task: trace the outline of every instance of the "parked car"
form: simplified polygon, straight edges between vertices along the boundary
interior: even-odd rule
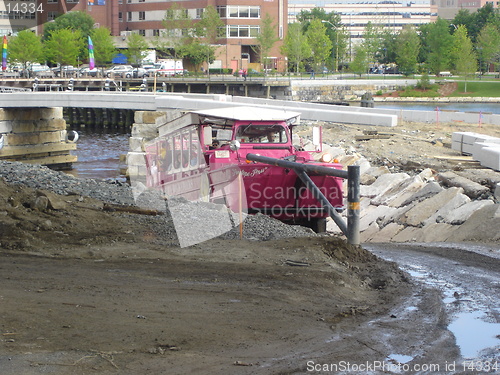
[[[139,78],[148,77],[149,75],[146,69],[137,67],[135,68],[130,65],[118,65],[108,69],[105,73],[106,77],[110,77],[133,78]]]
[[[133,69],[131,77],[136,78],[140,78],[149,77],[150,75],[150,73],[147,69],[138,67]],[[131,78],[129,77],[127,76],[127,78]]]
[[[46,77],[50,78],[54,76],[54,72],[51,70],[49,66],[42,64],[34,63],[29,66],[27,71],[21,70],[20,72],[20,76],[23,77],[29,78],[31,76],[44,77]]]
[[[105,71],[105,76],[109,78],[112,77],[117,77],[128,78],[132,77],[132,73],[134,68],[130,65],[117,65]]]
[[[99,69],[94,67],[93,69],[90,69],[89,66],[84,66],[79,69],[78,75],[81,77],[97,77],[99,74]]]
[[[79,69],[71,65],[65,65],[63,66],[59,66],[51,69],[55,77],[73,77],[77,75],[79,70]]]
[[[159,63],[155,64],[147,64],[142,66],[143,69],[145,69],[149,77],[154,76],[158,71],[161,67],[161,64],[157,64]]]

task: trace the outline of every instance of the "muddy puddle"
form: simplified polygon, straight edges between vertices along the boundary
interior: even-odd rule
[[[471,360],[483,363],[497,363],[500,367],[500,295],[499,291],[500,279],[499,272],[483,269],[479,266],[471,266],[466,260],[462,263],[456,260],[457,256],[452,260],[430,254],[427,247],[425,254],[414,250],[416,246],[394,245],[389,245],[390,249],[380,245],[368,245],[364,246],[385,259],[395,262],[415,280],[429,287],[438,289],[441,293],[448,317],[448,330],[452,332],[464,363]],[[477,255],[493,252],[491,247],[474,246],[464,245],[461,249],[458,245],[454,245],[454,250],[449,249],[450,252],[461,252],[473,250]],[[407,306],[408,311],[416,310],[417,306]],[[398,358],[398,362],[406,362],[409,358]],[[484,257],[484,261],[488,263],[488,258]]]

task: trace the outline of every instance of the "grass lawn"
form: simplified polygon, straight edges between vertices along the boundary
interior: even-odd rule
[[[456,97],[500,97],[500,82],[495,82],[467,81],[467,91],[468,92],[464,93],[464,87],[465,85],[463,80],[455,80],[458,84],[458,89],[453,93],[449,96]]]

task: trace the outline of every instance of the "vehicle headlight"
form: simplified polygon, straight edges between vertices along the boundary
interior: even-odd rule
[[[323,162],[328,163],[332,161],[332,156],[328,153],[321,155],[320,161]]]

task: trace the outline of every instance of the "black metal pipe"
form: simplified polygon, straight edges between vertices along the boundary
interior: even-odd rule
[[[338,214],[336,210],[312,180],[305,171],[295,169],[296,172],[299,178],[303,181],[307,188],[311,191],[313,195],[327,210],[329,214],[343,233],[348,237],[348,229],[346,224],[342,218],[340,214]]]
[[[348,179],[348,172],[343,170],[317,165],[309,164],[305,164],[288,161],[286,160],[273,158],[250,153],[246,155],[246,159],[252,161],[261,162],[267,164],[273,165],[296,170],[301,170],[308,173],[312,173],[320,175],[327,175]]]

